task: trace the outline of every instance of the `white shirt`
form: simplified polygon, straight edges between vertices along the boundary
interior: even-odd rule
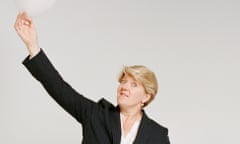
[[[121,140],[120,144],[133,144],[134,141],[136,137],[140,123],[140,120],[136,120],[131,128],[131,129],[126,136],[124,133],[123,124],[122,116],[120,113],[121,121],[121,131],[122,135],[121,136]]]

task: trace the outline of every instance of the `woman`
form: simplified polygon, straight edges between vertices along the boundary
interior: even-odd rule
[[[117,106],[112,105],[112,104],[104,99],[102,99],[97,103],[88,99],[74,90],[72,87],[65,82],[48,59],[43,50],[38,46],[37,33],[32,20],[26,13],[22,12],[18,14],[18,15],[14,26],[18,34],[25,44],[29,52],[29,56],[22,62],[30,72],[44,87],[52,98],[77,120],[82,124],[83,132],[83,138],[82,143],[85,144],[170,144],[168,136],[168,130],[149,118],[145,113],[143,109],[146,106],[153,100],[157,92],[158,86],[155,74],[147,68],[143,66],[138,66],[124,67],[119,77],[119,84],[117,92]]]

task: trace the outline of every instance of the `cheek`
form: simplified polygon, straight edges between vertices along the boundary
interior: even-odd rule
[[[118,86],[117,89],[117,98],[120,96],[121,86]]]
[[[145,97],[145,92],[141,90],[137,89],[139,90],[133,91],[132,92],[133,98],[139,100],[143,99],[144,95]]]
[[[118,94],[121,88],[119,85],[117,88],[117,92]]]

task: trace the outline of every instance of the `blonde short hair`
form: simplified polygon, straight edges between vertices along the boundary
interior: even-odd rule
[[[151,96],[150,100],[144,104],[144,107],[148,105],[155,97],[157,93],[158,89],[158,84],[157,79],[155,75],[151,70],[146,67],[142,65],[136,65],[132,66],[124,66],[118,78],[119,83],[125,75],[129,75],[131,76],[140,83],[142,84],[145,90],[145,92]]]

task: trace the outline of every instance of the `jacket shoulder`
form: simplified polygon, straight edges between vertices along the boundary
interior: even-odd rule
[[[152,134],[150,139],[150,143],[155,144],[157,142],[159,144],[170,144],[170,142],[168,134],[168,128],[167,128],[164,126],[151,119],[149,119],[149,127],[151,131],[151,135]]]
[[[114,108],[116,107],[110,102],[103,98],[102,98],[97,102],[100,107],[105,109],[109,109]]]
[[[164,126],[151,119],[149,119],[150,126],[152,130],[153,130],[158,134],[164,135],[168,135],[168,128],[167,128]]]

